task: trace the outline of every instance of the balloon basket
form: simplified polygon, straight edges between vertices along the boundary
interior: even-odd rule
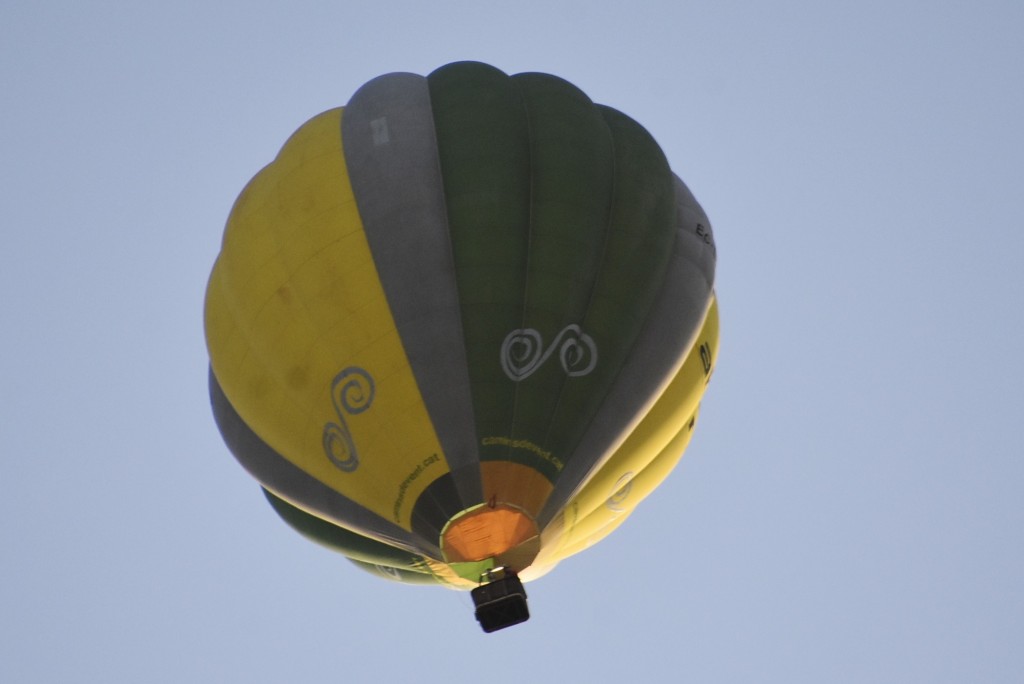
[[[489,633],[524,622],[530,618],[526,600],[527,596],[522,583],[515,573],[504,568],[497,568],[487,572],[481,579],[483,583],[471,591],[472,598],[476,608],[475,616],[484,632]]]

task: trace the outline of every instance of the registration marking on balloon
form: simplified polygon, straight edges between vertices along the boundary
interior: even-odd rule
[[[557,348],[559,361],[566,374],[572,378],[589,374],[596,366],[598,358],[598,350],[593,338],[583,332],[578,324],[570,324],[560,331],[548,347],[544,350],[542,337],[539,331],[531,328],[522,328],[511,331],[502,343],[500,358],[503,371],[512,380],[518,382],[533,374],[550,358]]]
[[[332,382],[332,400],[339,422],[329,422],[325,424],[323,432],[323,445],[325,453],[332,463],[343,472],[349,473],[355,471],[359,465],[358,452],[344,416],[358,414],[370,408],[375,394],[375,385],[371,376],[363,369],[352,366],[341,371]]]

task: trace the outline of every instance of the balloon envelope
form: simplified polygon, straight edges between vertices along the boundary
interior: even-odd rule
[[[591,100],[567,81],[541,73],[507,75],[490,66],[468,62],[448,65],[428,75],[388,74],[363,85],[345,107],[324,112],[304,124],[236,199],[208,285],[205,316],[212,402],[219,428],[235,457],[259,481],[276,511],[295,529],[387,578],[471,588],[488,568],[504,566],[531,580],[608,534],[666,477],[690,440],[702,395],[718,355],[718,320],[714,292],[715,247],[708,218],[648,133],[629,117]]]

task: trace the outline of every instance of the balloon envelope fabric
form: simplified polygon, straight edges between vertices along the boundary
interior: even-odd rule
[[[297,531],[387,578],[470,589],[489,568],[508,567],[529,581],[607,535],[664,479],[687,447],[718,352],[718,312],[714,293],[715,243],[708,218],[650,135],[632,118],[592,101],[574,85],[548,74],[509,75],[484,64],[460,61],[423,76],[393,72],[360,88],[345,107],[318,114],[295,132],[272,163],[257,174],[235,201],[207,288],[205,317],[212,403],[217,424],[232,453],[261,485],[275,510]]]

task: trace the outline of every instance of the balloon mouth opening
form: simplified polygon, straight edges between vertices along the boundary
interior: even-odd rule
[[[539,552],[540,544],[539,532],[536,522],[528,513],[513,505],[504,503],[479,505],[461,512],[448,521],[441,535],[441,548],[446,561],[450,563],[475,562],[494,559],[496,565],[504,566],[519,571],[529,566]]]

